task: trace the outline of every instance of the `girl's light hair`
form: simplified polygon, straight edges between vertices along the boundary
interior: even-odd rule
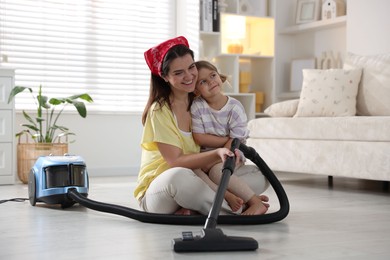
[[[195,62],[195,64],[198,70],[202,69],[203,68],[208,69],[212,71],[215,71],[220,77],[223,84],[221,88],[225,90],[228,89],[232,90],[233,88],[228,80],[227,81],[228,77],[226,75],[219,73],[219,72],[215,65],[208,61],[202,60],[200,61]]]
[[[204,68],[217,72],[221,79],[223,83],[227,80],[227,76],[220,73],[219,73],[217,68],[211,63],[208,61],[203,60],[195,62],[195,64],[198,70]]]

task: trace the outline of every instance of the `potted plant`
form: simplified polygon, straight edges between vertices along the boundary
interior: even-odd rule
[[[30,92],[36,105],[36,115],[31,115],[23,110],[23,115],[27,122],[21,125],[25,128],[15,135],[18,139],[17,156],[18,177],[23,183],[27,183],[29,172],[38,157],[51,154],[54,155],[62,155],[68,152],[68,135],[74,135],[67,127],[58,125],[58,121],[66,106],[73,105],[76,109],[79,115],[84,118],[88,115],[84,101],[93,103],[93,99],[87,93],[71,96],[64,98],[49,98],[42,94],[42,86],[39,86],[38,93],[35,97],[32,88],[16,86],[11,90],[8,100],[8,104],[14,99],[16,95],[26,90]],[[28,140],[24,143],[21,143],[21,136],[26,135]],[[29,139],[33,140],[30,144]],[[65,142],[61,141],[65,138]]]

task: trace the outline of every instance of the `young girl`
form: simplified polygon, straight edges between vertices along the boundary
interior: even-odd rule
[[[191,133],[191,120],[190,107],[198,76],[198,72],[194,60],[194,55],[186,38],[180,36],[165,41],[151,48],[145,52],[145,60],[151,72],[151,78],[149,98],[142,116],[142,122],[144,127],[141,142],[142,153],[140,170],[137,185],[134,191],[134,195],[138,200],[142,209],[148,212],[167,214],[180,214],[185,215],[197,213],[208,215],[216,193],[194,173],[200,172],[202,168],[224,161],[227,156],[234,156],[228,148],[221,148],[199,154],[199,146],[195,143]],[[261,192],[265,191],[266,182],[260,173],[253,175],[249,172],[244,172],[242,178]],[[222,210],[225,214],[231,212],[229,207],[225,201],[222,206]]]
[[[192,127],[194,140],[202,147],[202,151],[209,151],[221,147],[230,145],[229,141],[233,138],[239,138],[244,144],[248,136],[247,119],[243,106],[239,101],[222,93],[222,85],[226,80],[226,76],[219,74],[215,66],[209,62],[205,61],[199,61],[195,63],[198,70],[198,78],[196,86],[195,93],[198,97],[194,99],[191,109],[192,117]],[[234,174],[231,177],[225,197],[233,212],[239,210],[244,203],[247,207],[242,214],[249,215],[264,214],[267,210],[269,205],[265,202],[269,199],[265,196],[259,196],[244,182]],[[219,183],[221,178],[221,164],[215,164],[209,171],[209,177],[214,182],[214,186],[208,183],[213,190],[217,190],[215,183]],[[257,171],[257,167],[253,166]]]

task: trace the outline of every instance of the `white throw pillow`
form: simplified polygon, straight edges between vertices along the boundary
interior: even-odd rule
[[[295,115],[299,101],[299,99],[292,99],[294,100],[289,100],[275,103],[271,105],[266,109],[264,111],[265,114],[267,114],[272,117],[291,117]]]
[[[303,80],[302,89],[296,114],[293,117],[309,117],[332,116],[356,116],[356,98],[362,71],[361,69],[348,70],[338,69],[321,70],[309,69],[303,69]]]
[[[351,53],[347,53],[344,64],[344,69],[363,68],[362,77],[359,86],[357,98],[357,114],[364,116],[390,116],[390,53],[381,55],[365,56],[358,55]]]

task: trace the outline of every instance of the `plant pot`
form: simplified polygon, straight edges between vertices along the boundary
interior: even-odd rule
[[[68,153],[68,143],[17,143],[17,169],[19,178],[24,184],[28,184],[28,179],[29,173],[39,156],[57,155],[61,156]]]

